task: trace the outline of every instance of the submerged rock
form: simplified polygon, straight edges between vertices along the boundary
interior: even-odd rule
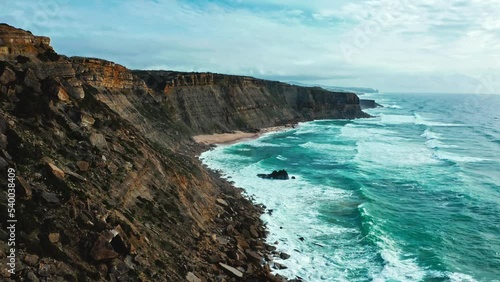
[[[278,171],[274,171],[270,174],[258,174],[257,176],[264,179],[269,179],[284,180],[288,180],[289,178],[289,176],[286,170],[282,170]]]

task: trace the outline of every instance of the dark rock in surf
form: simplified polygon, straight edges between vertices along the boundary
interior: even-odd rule
[[[289,178],[289,176],[286,170],[282,170],[278,171],[274,171],[270,174],[258,174],[257,176],[264,179],[268,179],[283,180],[288,180]]]

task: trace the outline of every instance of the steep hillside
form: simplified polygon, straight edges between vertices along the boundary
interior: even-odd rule
[[[266,231],[259,217],[262,210],[241,196],[241,192],[205,169],[194,155],[205,149],[190,139],[193,134],[243,130],[253,130],[282,123],[319,118],[351,118],[365,116],[359,107],[359,101],[355,94],[330,92],[315,88],[306,88],[245,77],[167,72],[131,71],[117,64],[99,59],[60,56],[51,48],[49,39],[0,23],[0,169],[4,172],[0,185],[7,188],[7,168],[15,169],[16,199],[16,274],[11,276],[3,267],[0,277],[23,281],[169,281],[280,281],[270,273],[275,248],[264,243]],[[1,212],[0,258],[4,264],[9,236],[6,232],[7,213]],[[0,209],[7,210],[7,190],[0,192]]]

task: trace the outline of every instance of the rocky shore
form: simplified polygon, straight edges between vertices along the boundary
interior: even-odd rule
[[[50,45],[50,39],[0,23],[0,169],[5,175],[8,168],[15,170],[16,202],[16,266],[14,275],[2,268],[0,280],[31,281],[281,281],[286,279],[271,274],[272,268],[287,267],[273,262],[273,257],[287,258],[286,254],[277,253],[276,248],[265,243],[266,229],[260,218],[263,208],[252,204],[240,191],[203,166],[195,156],[210,147],[197,143],[191,136],[239,131],[251,133],[261,128],[277,126],[318,118],[347,118],[364,117],[355,94],[330,92],[322,89],[293,86],[282,83],[237,76],[167,72],[132,71],[115,63],[93,58],[67,57],[56,53]],[[6,264],[9,235],[6,231],[7,214],[2,212],[0,216],[0,258],[2,265]],[[4,188],[0,194],[0,209],[7,210],[7,192]],[[7,177],[1,177],[0,186],[7,187]]]

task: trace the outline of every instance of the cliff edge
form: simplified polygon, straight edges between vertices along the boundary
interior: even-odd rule
[[[203,73],[185,73],[161,71],[132,71],[118,64],[100,59],[62,56],[56,53],[50,45],[50,39],[0,23],[0,168],[7,176],[7,168],[15,172],[12,180],[15,184],[16,262],[14,275],[2,267],[1,278],[19,281],[280,281],[285,279],[271,274],[273,256],[286,256],[265,243],[266,229],[260,219],[262,207],[256,206],[242,196],[240,191],[202,166],[195,154],[205,149],[190,138],[195,134],[257,129],[284,123],[321,118],[354,118],[367,116],[360,110],[358,97],[350,93],[334,93],[318,88],[301,87],[246,77]],[[1,212],[0,258],[5,265],[10,234],[6,232],[7,213]],[[7,211],[8,193],[4,188],[0,194],[0,208]],[[0,178],[1,187],[8,187],[7,177]]]

